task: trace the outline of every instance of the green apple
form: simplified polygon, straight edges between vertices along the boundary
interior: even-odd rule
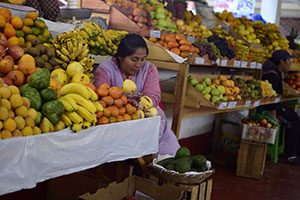
[[[211,95],[209,94],[204,94],[204,98],[208,100],[209,102],[211,98]]]
[[[193,85],[194,86],[199,83],[195,78],[191,78],[189,81],[189,83]]]
[[[205,87],[204,85],[200,83],[199,85],[199,83],[195,85],[195,89],[199,91],[200,92],[202,92]]]
[[[213,88],[211,91],[211,95],[216,96],[218,96],[222,93],[217,89]]]
[[[204,80],[204,81],[207,86],[211,85],[212,82],[210,78],[206,77]]]
[[[212,96],[211,101],[213,103],[214,103],[220,100],[221,99],[217,96]]]
[[[209,87],[205,87],[202,92],[203,96],[205,94],[209,94],[211,92],[211,88]]]
[[[220,91],[221,94],[225,94],[225,87],[221,85],[220,86],[219,85],[217,89]]]

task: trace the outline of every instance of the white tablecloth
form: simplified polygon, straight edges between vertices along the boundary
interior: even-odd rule
[[[143,156],[144,155],[158,153],[158,144],[160,117],[150,118],[98,126],[74,134],[68,129],[58,132],[33,136],[13,138],[4,140],[0,140],[0,195],[24,189],[36,187],[36,183],[49,179],[83,170],[97,166],[107,162],[119,161]]]

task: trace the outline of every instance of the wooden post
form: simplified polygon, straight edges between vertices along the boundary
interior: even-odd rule
[[[220,143],[222,137],[221,130],[222,121],[223,113],[218,113],[220,114],[215,114],[214,131],[213,136],[212,153],[215,154],[218,152]]]
[[[179,137],[180,128],[182,116],[182,111],[184,107],[184,103],[186,92],[187,80],[189,69],[189,64],[185,63],[184,64],[180,64],[179,70],[177,74],[176,82],[175,95],[175,105],[173,110],[173,114],[172,129],[175,133],[177,138]]]

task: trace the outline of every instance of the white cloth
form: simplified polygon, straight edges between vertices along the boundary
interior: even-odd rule
[[[24,189],[36,187],[36,183],[60,176],[73,173],[100,165],[107,162],[119,161],[144,156],[142,155],[154,154],[158,152],[158,142],[160,122],[160,117],[158,117],[136,120],[93,127],[78,133],[72,133],[70,129],[66,129],[58,132],[26,137],[20,137],[3,140],[0,140],[0,195]]]

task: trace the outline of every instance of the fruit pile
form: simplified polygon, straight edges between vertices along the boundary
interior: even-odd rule
[[[175,157],[173,157],[167,158],[156,163],[159,165],[163,167],[168,170],[173,170],[177,172],[182,173],[193,171],[196,172],[204,172],[208,170],[210,170],[209,169],[207,165],[206,157],[203,155],[191,155],[190,150],[186,147],[182,147],[177,150]]]
[[[70,125],[72,132],[78,132],[82,129],[85,129],[95,125],[97,121],[96,112],[103,112],[103,107],[98,101],[98,96],[96,92],[92,89],[80,83],[68,83],[62,87],[59,91],[59,101],[63,104],[65,111],[62,115],[62,120],[68,128]]]
[[[236,84],[236,86],[240,88],[240,95],[242,99],[258,99],[261,97],[261,93],[262,93],[259,81],[255,79],[246,80],[242,78],[237,78],[233,76],[231,78]]]
[[[275,90],[273,88],[271,83],[267,80],[264,81],[260,80],[259,83],[260,83],[260,87],[262,92],[261,95],[262,93],[262,97],[272,97],[277,96],[277,94]]]
[[[34,108],[30,108],[30,101],[25,97],[21,96],[20,92],[18,87],[12,85],[8,86],[0,81],[0,139],[5,139],[13,137],[34,135],[41,133],[41,129],[38,127],[39,123],[36,119],[37,117],[37,113]]]
[[[228,57],[226,58],[231,59],[235,57],[235,52],[232,46],[229,45],[228,41],[224,38],[222,38],[215,34],[211,35],[213,36],[208,37],[208,41],[214,43],[220,51],[220,52],[223,57]]]
[[[248,56],[248,61],[253,61],[259,63],[264,63],[269,56],[268,51],[266,47],[260,47],[258,48],[250,48],[250,50]]]
[[[184,35],[180,34],[161,34],[161,35],[160,39],[154,38],[150,38],[151,41],[156,43],[163,47],[164,47],[169,50],[180,56],[185,58],[189,56],[191,53],[196,52],[196,53],[199,52],[199,49],[193,46],[191,42],[187,40],[187,39]]]
[[[205,57],[207,55],[209,59],[210,60],[214,61],[222,57],[220,51],[217,47],[213,42],[209,42],[205,39],[196,38],[194,45],[195,47],[199,48],[199,54],[201,57]]]
[[[190,84],[204,96],[204,98],[213,103],[215,103],[219,101],[228,101],[241,100],[241,96],[239,95],[240,91],[239,87],[235,86],[235,82],[233,80],[227,79],[225,76],[221,75],[214,79],[213,80],[207,77],[202,80],[202,82],[200,82],[191,76],[189,76],[188,81]]]
[[[286,77],[285,82],[294,89],[298,91],[299,93],[300,91],[300,74],[299,72],[297,73],[291,73]]]

